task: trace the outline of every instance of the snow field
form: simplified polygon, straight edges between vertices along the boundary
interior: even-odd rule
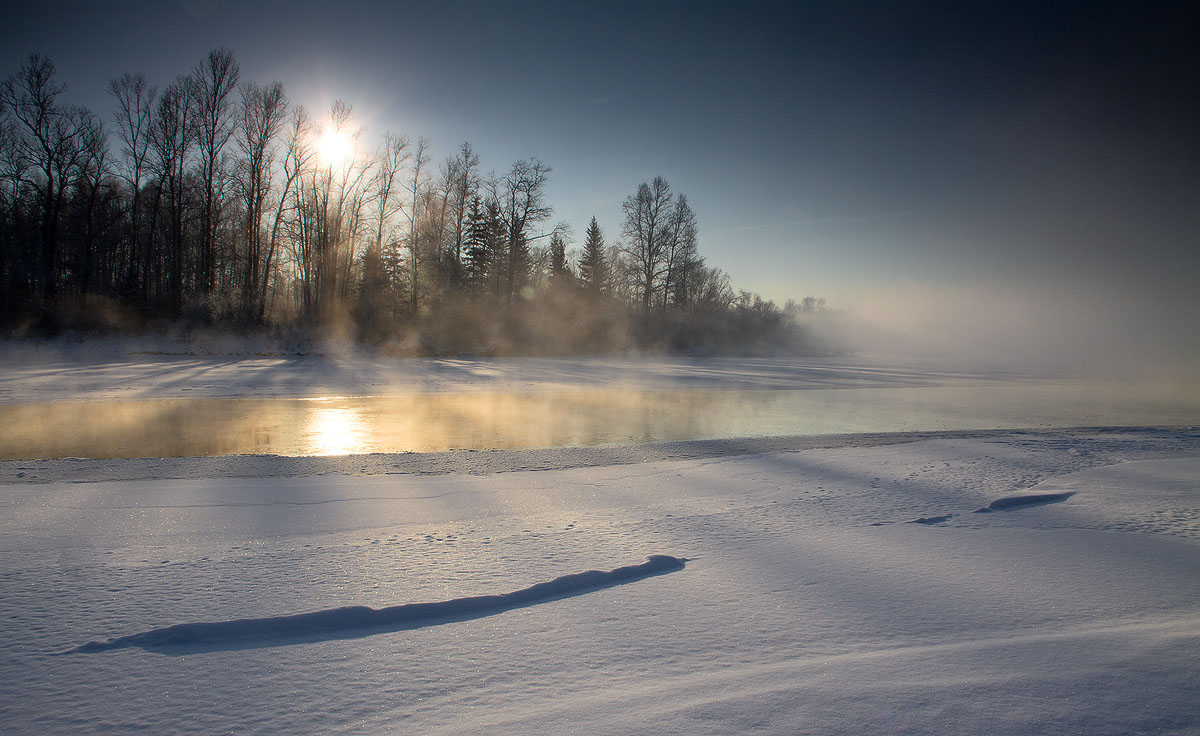
[[[1023,432],[908,442],[466,475],[328,475],[277,478],[186,478],[0,485],[0,729],[12,733],[623,733],[1193,733],[1200,728],[1200,433],[1190,429],[1121,432]],[[482,617],[330,639],[263,640],[232,649],[183,644],[62,655],[81,644],[184,624],[300,615],[351,606],[382,608],[506,593],[578,573],[637,565],[656,553],[688,559],[685,569]],[[971,513],[1001,498],[1060,495],[1056,501]],[[490,469],[520,468],[529,455],[498,453]]]

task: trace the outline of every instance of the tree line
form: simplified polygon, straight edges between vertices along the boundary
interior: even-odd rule
[[[9,334],[77,329],[141,328],[160,322],[321,332],[332,330],[407,352],[584,352],[640,348],[719,351],[814,350],[798,316],[823,310],[823,301],[811,298],[782,308],[753,294],[733,291],[728,274],[706,265],[698,250],[697,214],[662,176],[641,184],[625,199],[619,237],[610,241],[593,216],[577,249],[568,223],[555,223],[545,192],[552,168],[536,158],[517,160],[503,173],[486,172],[469,142],[435,165],[429,141],[388,132],[369,145],[348,104],[338,100],[319,118],[289,100],[282,84],[244,81],[233,53],[217,48],[160,90],[141,74],[125,73],[108,84],[115,112],[109,121],[67,101],[50,59],[34,54],[0,86],[0,317]]]

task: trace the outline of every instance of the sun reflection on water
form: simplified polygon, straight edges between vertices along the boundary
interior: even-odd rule
[[[1028,383],[961,381],[932,386],[814,390],[657,390],[653,389],[442,393],[370,396],[329,395],[305,398],[178,399],[0,404],[0,459],[84,457],[125,458],[267,454],[295,456],[536,448],[764,436],[881,432],[1112,426],[1193,426],[1200,415],[1200,393],[1192,389],[1165,392],[1071,382]]]
[[[369,452],[370,433],[360,410],[343,406],[324,406],[312,410],[308,415],[308,420],[305,432],[307,443],[313,454],[322,456],[345,455]]]

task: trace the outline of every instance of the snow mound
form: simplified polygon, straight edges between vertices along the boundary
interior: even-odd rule
[[[1029,494],[1004,497],[993,501],[986,507],[978,509],[975,513],[987,513],[995,511],[1017,509],[1032,506],[1063,502],[1075,494],[1074,490],[1069,492],[1034,494]]]
[[[178,624],[101,642],[92,640],[65,653],[92,653],[139,646],[147,650],[169,650],[176,647],[197,647],[206,650],[248,649],[299,641],[306,642],[362,637],[367,635],[485,617],[516,609],[583,594],[683,569],[687,559],[664,555],[652,555],[646,562],[605,571],[593,570],[566,575],[512,592],[434,602],[406,604],[377,609],[366,606],[350,606],[305,613],[272,617]]]

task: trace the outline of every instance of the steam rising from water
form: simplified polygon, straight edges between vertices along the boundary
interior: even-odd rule
[[[889,387],[782,390],[669,390],[635,389],[411,394],[396,396],[252,399],[173,399],[0,406],[0,425],[13,428],[0,436],[0,458],[133,457],[271,454],[294,456],[580,446],[741,437],[944,430],[1141,425],[1182,425],[1200,422],[1200,393],[1181,395],[1170,386],[1159,389],[1108,384],[942,377],[919,382],[902,378]]]

